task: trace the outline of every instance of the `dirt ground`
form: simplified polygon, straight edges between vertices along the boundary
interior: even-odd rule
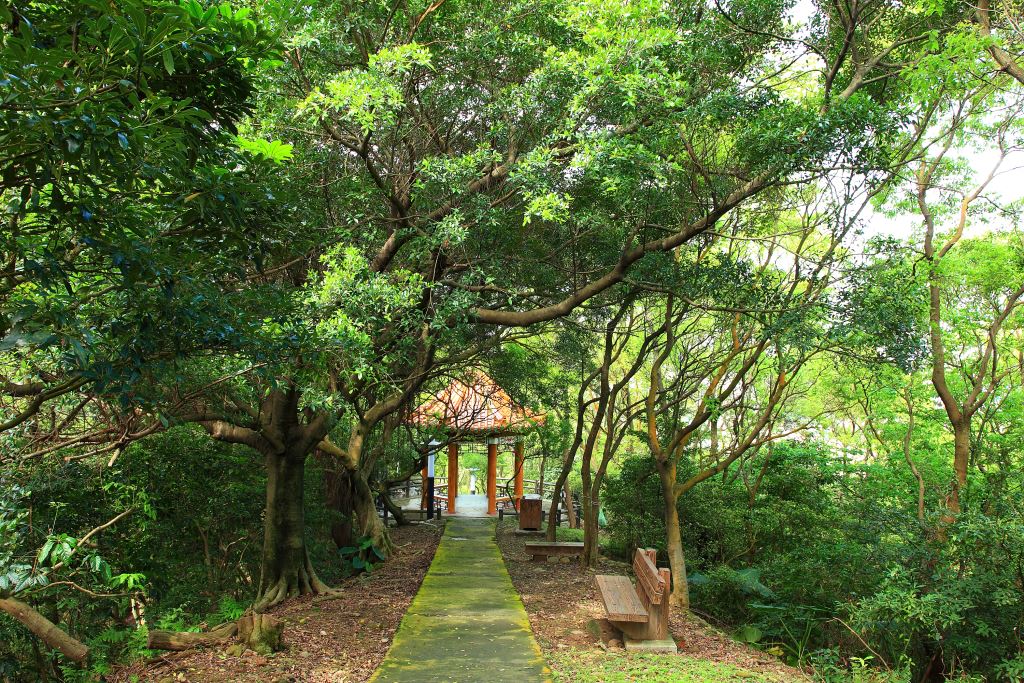
[[[498,527],[498,542],[513,582],[521,596],[530,620],[532,629],[545,653],[571,648],[604,648],[591,620],[603,620],[605,613],[593,579],[596,574],[633,574],[628,564],[602,558],[596,570],[582,568],[578,562],[532,562],[524,550],[525,537],[513,533],[516,527],[516,520],[504,520]],[[697,618],[673,611],[670,620],[670,630],[679,647],[679,655],[733,665],[788,681],[808,681],[807,676],[766,653],[739,643]]]
[[[412,525],[391,530],[395,551],[390,559],[371,574],[347,580],[340,585],[341,595],[328,600],[311,596],[289,600],[270,611],[285,622],[284,636],[285,650],[266,658],[250,651],[240,656],[229,656],[222,647],[167,654],[156,660],[121,669],[106,679],[115,683],[126,683],[133,680],[161,683],[352,683],[367,680],[384,657],[406,609],[419,588],[439,542],[441,528],[428,525]]]

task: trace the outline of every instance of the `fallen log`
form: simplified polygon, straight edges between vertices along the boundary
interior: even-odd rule
[[[0,610],[4,611],[21,623],[50,647],[58,650],[67,658],[77,663],[83,663],[89,656],[89,647],[69,635],[29,605],[14,598],[0,598]]]
[[[183,632],[159,630],[148,631],[147,648],[152,649],[180,651],[202,646],[222,644],[235,636],[238,632],[238,622],[229,622],[220,625],[207,632]]]

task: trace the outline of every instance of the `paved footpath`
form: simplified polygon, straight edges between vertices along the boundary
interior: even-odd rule
[[[550,680],[550,674],[544,663],[541,651],[530,629],[528,619],[519,596],[512,584],[495,540],[495,522],[489,519],[449,518],[440,544],[424,581],[403,619],[385,659],[370,680],[376,683],[503,683],[530,683]]]

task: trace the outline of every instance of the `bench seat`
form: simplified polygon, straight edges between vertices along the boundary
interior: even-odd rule
[[[525,544],[525,550],[527,554],[531,555],[534,561],[541,561],[546,560],[548,556],[554,555],[563,556],[579,556],[583,551],[584,543],[580,542],[561,542],[539,541],[530,541]]]
[[[646,623],[649,618],[648,612],[644,607],[638,594],[629,578],[625,576],[611,575],[599,575],[595,577],[598,590],[610,621]]]

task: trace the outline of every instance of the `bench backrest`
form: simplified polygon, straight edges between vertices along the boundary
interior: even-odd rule
[[[667,577],[668,572],[657,568],[655,563],[656,557],[656,551],[652,549],[637,549],[634,554],[633,567],[637,580],[637,587],[643,590],[651,604],[660,604],[669,589]]]

